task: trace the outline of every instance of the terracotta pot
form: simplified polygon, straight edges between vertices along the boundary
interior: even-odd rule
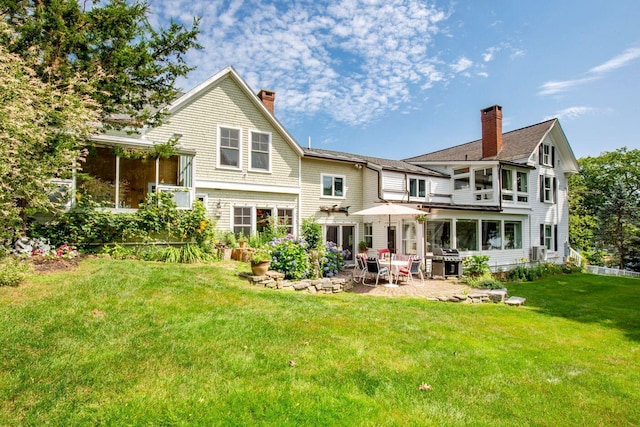
[[[268,270],[270,263],[270,261],[266,261],[254,262],[252,260],[251,264],[252,274],[255,276],[262,276],[266,274]]]

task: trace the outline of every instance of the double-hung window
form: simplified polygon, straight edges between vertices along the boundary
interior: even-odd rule
[[[321,175],[322,185],[322,196],[325,197],[344,198],[345,178],[344,176],[329,175],[323,174]]]
[[[368,248],[372,248],[373,246],[373,224],[371,223],[364,223],[364,232],[363,239],[366,243]]]
[[[253,131],[251,133],[251,149],[250,153],[251,157],[250,161],[252,170],[263,171],[267,172],[271,170],[271,134]]]
[[[219,158],[218,162],[219,166],[231,168],[240,168],[240,130],[235,128],[219,127],[218,130],[218,136]]]
[[[293,209],[285,208],[281,208],[277,210],[278,219],[278,225],[286,229],[287,234],[293,234],[294,229],[293,224]]]
[[[555,203],[556,201],[556,196],[557,190],[556,188],[557,184],[557,180],[555,177],[540,175],[540,187],[541,195],[540,202]]]

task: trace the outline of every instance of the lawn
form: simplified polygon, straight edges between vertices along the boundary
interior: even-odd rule
[[[147,262],[92,259],[83,261],[77,269],[37,275],[18,288],[0,288],[0,425],[321,425],[418,425],[565,426],[637,425],[640,415],[640,280],[576,274],[510,286],[510,294],[528,298],[526,306],[517,308],[496,304],[477,305],[430,302],[423,299],[373,297],[353,294],[315,295],[253,288],[237,277],[235,269],[248,270],[246,263],[222,263],[211,266],[171,265]]]

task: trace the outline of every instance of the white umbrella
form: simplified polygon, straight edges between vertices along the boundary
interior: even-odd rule
[[[350,213],[350,215],[371,216],[380,216],[384,215],[388,216],[388,227],[391,228],[391,215],[424,215],[426,212],[417,209],[387,202],[374,207]],[[390,263],[389,267],[391,271],[391,256],[389,257]],[[388,240],[387,242],[387,249],[388,247]]]

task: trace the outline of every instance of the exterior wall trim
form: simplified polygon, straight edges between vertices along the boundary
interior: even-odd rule
[[[241,191],[288,194],[300,195],[302,190],[298,187],[280,186],[270,186],[262,184],[250,184],[231,182],[227,182],[204,179],[195,179],[195,189],[205,189],[222,190]]]

